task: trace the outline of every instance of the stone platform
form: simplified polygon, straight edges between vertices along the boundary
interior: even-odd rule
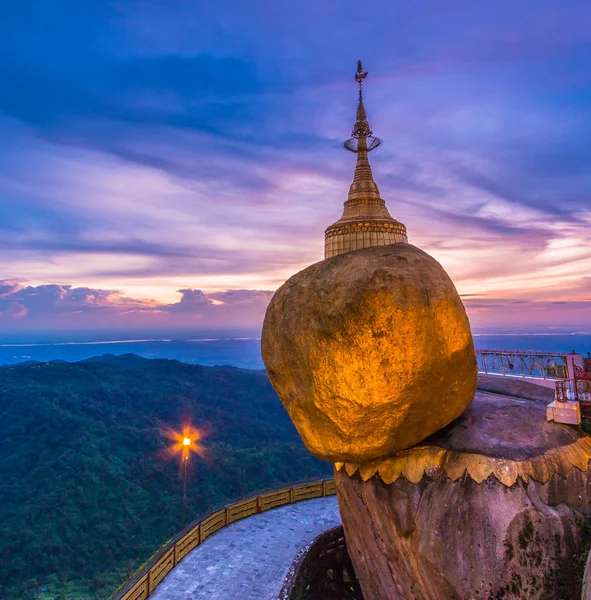
[[[186,556],[166,577],[150,597],[151,600],[277,600],[284,580],[295,555],[321,533],[341,523],[336,497],[332,496],[299,502],[258,514],[230,525],[211,536]]]

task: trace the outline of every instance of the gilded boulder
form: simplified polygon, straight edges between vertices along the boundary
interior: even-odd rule
[[[335,462],[364,462],[411,447],[451,422],[463,412],[473,399],[477,381],[476,359],[468,320],[463,305],[451,280],[439,263],[423,251],[409,244],[400,244],[369,248],[332,257],[311,266],[290,278],[275,294],[267,310],[262,333],[262,354],[271,381],[308,449],[318,457]]]

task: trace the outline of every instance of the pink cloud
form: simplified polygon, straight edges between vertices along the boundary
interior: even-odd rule
[[[493,298],[481,299],[464,298],[464,302],[473,330],[492,330],[502,328],[516,331],[533,330],[542,332],[554,327],[569,329],[579,329],[591,332],[591,300],[585,301],[543,301],[508,299],[497,299]]]
[[[169,304],[126,296],[119,291],[57,285],[26,286],[0,280],[0,323],[4,331],[24,331],[34,329],[45,331],[65,331],[77,329],[107,329],[136,328],[140,329],[161,328],[181,329],[194,327],[259,329],[265,310],[273,292],[256,290],[234,290],[209,294],[197,289],[179,289],[181,296],[178,302]]]
[[[118,291],[57,285],[26,286],[0,280],[0,324],[4,332],[34,331],[113,330],[125,328],[143,330],[157,329],[188,330],[192,328],[260,330],[266,308],[274,292],[269,290],[231,290],[207,293],[197,289],[185,288],[178,291],[180,295],[178,302],[168,303],[128,296]],[[584,329],[591,325],[591,300],[565,301],[465,296],[463,300],[474,331],[503,329],[546,331],[549,327]]]

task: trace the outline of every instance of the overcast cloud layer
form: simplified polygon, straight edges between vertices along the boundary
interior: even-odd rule
[[[552,0],[482,3],[455,1],[396,2],[302,1],[142,2],[43,0],[8,4],[0,22],[0,275],[0,327],[8,331],[54,328],[197,325],[258,327],[271,291],[293,273],[322,258],[323,229],[339,217],[353,172],[353,157],[339,148],[352,126],[355,107],[354,62],[361,57],[368,71],[366,103],[374,133],[384,139],[384,146],[371,156],[374,175],[393,216],[408,225],[410,241],[434,255],[450,273],[466,302],[474,327],[485,328],[520,326],[581,328],[591,324],[591,9],[587,0],[558,3]]]

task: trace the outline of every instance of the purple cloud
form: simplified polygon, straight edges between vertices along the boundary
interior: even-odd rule
[[[196,329],[237,329],[255,331],[260,329],[265,311],[274,292],[263,290],[236,290],[208,293],[195,289],[181,289],[179,302],[164,303],[130,297],[118,291],[75,287],[68,285],[22,286],[0,281],[0,324],[5,333],[38,331],[67,333],[75,330],[100,331],[121,329],[143,331],[166,330],[172,332]],[[591,301],[565,301],[525,300],[506,298],[483,298],[463,297],[474,331],[490,331],[505,329],[545,331],[551,325],[555,327],[586,329],[591,321]]]
[[[269,1],[255,0],[247,6],[237,0],[206,6],[181,0],[153,5],[62,0],[37,6],[33,15],[24,3],[7,6],[0,24],[0,131],[5,142],[0,150],[0,273],[5,280],[26,280],[30,286],[0,288],[0,319],[11,325],[49,321],[49,315],[68,315],[69,326],[99,322],[112,327],[122,326],[124,314],[135,323],[232,322],[258,323],[270,292],[296,271],[322,258],[323,229],[339,217],[353,171],[353,159],[339,147],[353,123],[356,90],[351,76],[359,57],[370,71],[365,99],[373,129],[386,143],[371,158],[376,179],[393,215],[408,226],[411,241],[440,259],[464,295],[542,302],[590,300],[588,284],[591,211],[591,132],[588,75],[591,64],[591,10],[584,0],[571,1],[567,10],[553,0],[485,3],[428,1],[421,6],[380,1],[362,7],[352,1],[328,0],[322,4],[289,0],[269,9]],[[478,307],[477,318],[498,322],[503,311]],[[586,315],[573,307],[572,323]],[[180,289],[180,302],[171,302],[171,294]],[[57,281],[76,282],[65,286],[45,285]],[[564,318],[548,304],[548,315]]]
[[[193,313],[207,310],[212,304],[212,300],[200,290],[186,289],[182,289],[177,291],[183,295],[178,303],[169,305],[168,310],[179,313]]]
[[[185,328],[227,329],[236,328],[247,330],[256,330],[260,328],[266,307],[274,292],[255,290],[235,290],[208,294],[196,289],[181,289],[179,302],[169,304],[127,296],[116,290],[94,289],[60,285],[24,286],[0,280],[0,323],[4,332],[29,331],[34,328],[43,331],[70,331],[75,329],[98,330],[123,328],[143,330],[168,329],[176,331]]]

